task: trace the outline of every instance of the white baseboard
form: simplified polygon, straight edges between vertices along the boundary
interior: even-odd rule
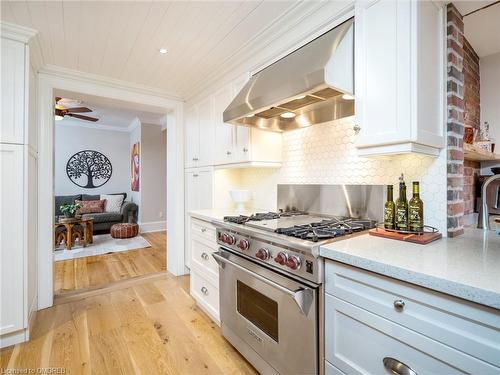
[[[27,341],[28,341],[29,337],[28,330],[26,329],[21,329],[21,330],[0,336],[0,348],[4,348],[7,347]]]
[[[156,222],[145,222],[139,223],[138,222],[139,226],[140,233],[154,232],[161,231],[165,231],[167,227],[166,222],[167,221],[158,221]]]

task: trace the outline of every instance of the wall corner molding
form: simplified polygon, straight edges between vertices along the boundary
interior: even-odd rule
[[[30,40],[30,39],[34,37],[38,34],[37,30],[19,25],[5,21],[1,21],[1,37],[18,41],[27,44]]]

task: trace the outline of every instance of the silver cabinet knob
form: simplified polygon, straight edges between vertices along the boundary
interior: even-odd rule
[[[206,287],[202,287],[201,290],[201,291],[204,295],[208,295],[208,289]]]
[[[399,311],[401,311],[403,310],[405,306],[405,302],[403,300],[399,299],[400,300],[395,300],[394,303],[394,308]]]
[[[226,153],[228,156],[232,154],[230,153],[232,152],[228,151]]]
[[[208,260],[209,258],[208,254],[204,252],[201,254],[201,258],[204,260]]]
[[[193,174],[193,177],[198,177],[200,175],[196,174]]]
[[[205,228],[201,228],[201,232],[203,232],[203,233],[207,231],[207,229]]]
[[[412,369],[410,367],[403,363],[398,360],[391,357],[384,357],[383,360],[384,367],[392,373],[396,375],[417,375],[417,373]]]
[[[196,157],[193,157],[192,159],[193,161],[197,161],[200,160]]]
[[[247,148],[243,148],[243,152],[245,153],[249,151]]]
[[[356,135],[360,132],[361,128],[360,125],[356,124],[355,124],[353,128],[354,131]]]

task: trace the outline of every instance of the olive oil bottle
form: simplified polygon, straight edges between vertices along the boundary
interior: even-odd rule
[[[401,230],[408,230],[408,203],[406,193],[406,186],[404,180],[403,173],[400,178],[399,191],[399,197],[396,202],[396,229]]]
[[[409,229],[413,231],[417,231],[419,232],[423,231],[423,202],[419,196],[419,182],[415,181],[413,183],[413,196],[410,200],[408,204],[409,215]]]
[[[387,229],[395,229],[395,204],[393,200],[393,186],[391,185],[387,185],[387,200],[384,207],[384,227]]]

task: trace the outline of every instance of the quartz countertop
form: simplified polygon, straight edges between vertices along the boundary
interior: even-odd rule
[[[415,244],[372,236],[367,234],[329,244],[320,248],[320,255],[326,258],[434,290],[494,308],[500,309],[500,236],[494,231],[483,232],[479,229],[466,228],[465,233],[457,238],[443,238],[427,245]]]

